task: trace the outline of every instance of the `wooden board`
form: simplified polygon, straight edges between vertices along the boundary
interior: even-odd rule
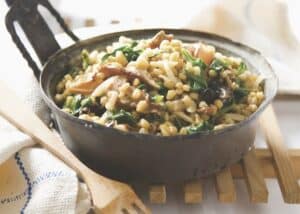
[[[184,187],[184,199],[185,203],[189,204],[193,204],[202,202],[203,198],[202,187],[202,182],[199,180],[195,180],[197,181],[192,181],[185,184]]]
[[[149,189],[149,194],[150,202],[156,204],[162,204],[166,202],[166,187],[164,185],[158,184],[156,185],[151,185]]]
[[[234,184],[234,179],[245,179],[248,190],[250,201],[254,203],[263,203],[267,202],[268,196],[268,191],[263,178],[273,178],[277,179],[278,175],[272,153],[269,149],[256,149],[251,151],[250,155],[246,155],[244,159],[241,163],[234,164],[230,169],[225,169],[215,175],[215,185],[218,200],[223,203],[230,203],[235,201],[237,197]],[[184,202],[188,204],[197,204],[203,202],[203,181],[196,180],[185,183],[183,187],[183,192]],[[151,186],[149,192],[150,202],[157,204],[165,204],[167,196],[166,191],[166,186],[162,184]],[[288,154],[295,174],[297,179],[300,179],[300,149],[289,149]],[[298,200],[297,203],[300,203]]]
[[[269,106],[262,115],[260,119],[260,123],[264,133],[266,137],[266,141],[269,148],[272,153],[275,168],[278,175],[278,180],[283,197],[286,203],[298,203],[300,200],[300,191],[296,175],[293,168],[292,163],[289,156],[288,150],[284,143],[283,137],[282,137],[278,123],[272,106]]]
[[[226,168],[216,174],[215,178],[216,182],[215,180],[216,191],[218,196],[218,199],[220,202],[227,203],[236,201],[236,193],[235,186],[233,180],[233,178],[231,172],[229,168]]]
[[[268,192],[266,184],[264,180],[263,171],[262,173],[261,167],[254,151],[255,150],[252,150],[248,152],[243,159],[242,163],[244,171],[245,181],[246,182],[249,195],[250,201],[256,203],[264,203],[268,202]]]

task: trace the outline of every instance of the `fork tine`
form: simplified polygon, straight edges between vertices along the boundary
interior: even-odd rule
[[[146,212],[144,211],[139,207],[135,204],[132,204],[132,206],[136,211],[137,209],[138,214],[143,214]]]
[[[126,213],[131,214],[139,214],[139,212],[132,207],[130,206],[125,208],[126,212]]]
[[[134,205],[139,209],[145,214],[151,214],[151,211],[141,202],[142,201],[137,198],[134,202]]]

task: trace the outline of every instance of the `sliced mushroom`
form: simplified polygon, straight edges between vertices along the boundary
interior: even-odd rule
[[[167,34],[163,31],[161,31],[157,33],[151,40],[149,44],[149,46],[152,50],[153,49],[157,47],[159,47],[159,46],[163,40],[167,40],[171,41],[173,39],[173,35],[171,34]]]
[[[126,78],[125,78],[121,76],[113,76],[111,77],[110,77],[104,81],[99,85],[98,85],[96,89],[92,92],[91,97],[95,97],[102,96],[102,95],[107,93],[108,91],[113,89],[117,89],[126,82]]]
[[[102,72],[107,76],[121,75],[125,76],[129,79],[132,80],[136,78],[140,79],[143,82],[157,89],[161,88],[160,87],[151,77],[148,72],[144,70],[128,69],[121,68],[113,66],[105,65],[107,66],[103,66],[100,70]]]
[[[69,87],[66,89],[68,93],[77,93],[84,94],[84,95],[92,93],[92,91],[104,80],[98,74],[97,76],[97,72],[92,72],[94,73],[88,73],[83,75],[78,79],[71,83]]]
[[[133,70],[129,71],[125,70],[127,72],[132,74],[133,76],[133,74],[143,82],[144,82],[149,85],[153,87],[154,88],[159,89],[160,87],[151,77],[147,71],[146,70],[142,70],[136,71],[138,70]]]

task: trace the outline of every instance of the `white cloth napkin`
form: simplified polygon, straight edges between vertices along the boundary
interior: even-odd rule
[[[300,30],[299,22],[300,16],[298,12],[297,20],[293,7],[300,9],[300,2],[292,0],[287,1],[281,0],[222,0],[205,7],[197,14],[193,16],[185,26],[189,28],[210,32],[225,36],[234,40],[241,42],[261,51],[262,54],[267,57],[270,64],[279,78],[279,94],[291,94],[300,95],[300,42],[300,34],[296,33]],[[299,24],[297,29],[295,25],[295,21]]]
[[[87,213],[91,205],[90,200],[86,186],[78,181],[77,174],[44,149],[36,147],[31,147],[35,144],[31,138],[17,130],[1,118],[0,123],[0,209],[0,213],[7,214],[12,213]]]

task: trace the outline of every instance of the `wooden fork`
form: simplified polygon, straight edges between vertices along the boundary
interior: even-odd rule
[[[79,160],[61,143],[59,138],[49,130],[41,120],[6,86],[0,82],[0,114],[19,129],[33,138],[38,143],[61,160],[71,168],[77,172],[78,176],[84,180],[89,189],[93,203],[94,211],[97,213],[135,213],[151,213],[137,196],[133,190],[126,184],[109,179],[98,174],[93,171],[86,166]]]

